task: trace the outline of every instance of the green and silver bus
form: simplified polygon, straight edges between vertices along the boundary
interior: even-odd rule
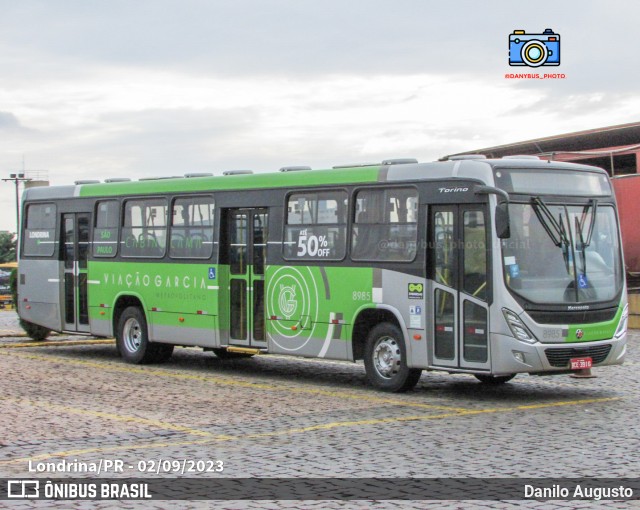
[[[428,163],[405,160],[313,170],[306,167],[286,167],[272,174],[230,171],[218,176],[198,174],[167,178],[131,180],[79,181],[73,185],[26,189],[24,195],[19,264],[19,316],[39,329],[116,338],[117,350],[124,360],[134,363],[163,362],[170,357],[175,346],[198,346],[224,359],[272,353],[350,361],[363,360],[368,380],[379,389],[398,392],[414,387],[424,369],[472,374],[486,384],[504,383],[519,373],[543,375],[624,362],[628,311],[616,204],[606,172],[589,166],[544,161],[528,156],[492,160],[473,155]]]

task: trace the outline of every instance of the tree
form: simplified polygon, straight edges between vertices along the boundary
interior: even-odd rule
[[[0,263],[3,263],[16,261],[16,243],[17,237],[14,233],[6,232],[0,232]]]

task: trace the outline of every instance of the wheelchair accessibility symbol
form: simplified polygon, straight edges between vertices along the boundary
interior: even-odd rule
[[[578,277],[578,287],[581,289],[586,289],[588,286],[588,280],[586,275],[584,274],[580,274]]]

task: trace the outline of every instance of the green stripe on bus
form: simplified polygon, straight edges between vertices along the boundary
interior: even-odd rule
[[[319,170],[292,172],[262,173],[258,174],[211,177],[165,179],[80,185],[80,197],[99,196],[118,196],[127,195],[196,192],[252,189],[289,188],[318,185],[339,185],[377,182],[380,166],[345,168],[333,170]]]
[[[589,324],[577,325],[570,325],[566,342],[574,343],[579,342],[588,342],[602,340],[611,340],[615,333],[622,315],[623,306],[619,306],[615,317],[610,321]]]

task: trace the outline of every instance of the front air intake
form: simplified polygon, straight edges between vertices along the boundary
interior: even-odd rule
[[[545,354],[550,365],[557,368],[569,368],[569,363],[570,359],[580,357],[591,357],[593,364],[597,364],[603,362],[608,356],[612,346],[609,344],[597,345],[599,346],[583,347],[551,348],[545,349]]]

